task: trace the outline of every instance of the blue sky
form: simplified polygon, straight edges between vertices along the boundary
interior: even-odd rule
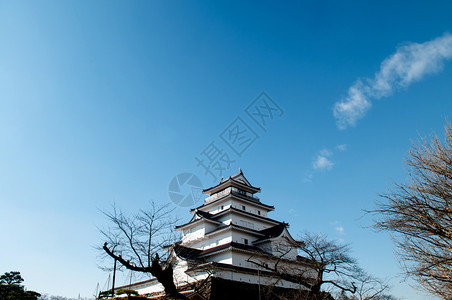
[[[212,141],[234,161],[222,175],[231,176],[241,167],[251,183],[262,188],[261,201],[277,207],[271,217],[289,222],[294,236],[304,231],[319,232],[351,244],[354,255],[371,274],[391,280],[393,294],[406,299],[428,299],[402,280],[390,236],[364,228],[372,222],[361,210],[372,208],[380,193],[406,178],[403,160],[412,141],[435,132],[442,136],[446,118],[452,118],[452,72],[450,34],[452,23],[452,8],[449,2],[385,1],[364,2],[310,1],[289,3],[226,1],[222,2],[114,1],[0,1],[0,193],[1,225],[0,273],[16,269],[22,273],[27,287],[41,292],[75,297],[92,295],[98,282],[102,289],[108,275],[96,267],[100,263],[95,248],[102,242],[97,228],[106,225],[100,209],[108,209],[113,202],[131,212],[153,200],[160,204],[169,203],[168,184],[176,174],[188,172],[199,176],[205,188],[216,183],[195,161]],[[238,157],[219,136],[238,116],[258,137]],[[283,112],[268,119],[264,131],[244,111],[264,90]],[[189,209],[175,206],[179,218],[190,219]],[[377,88],[377,82],[386,82],[386,89]]]

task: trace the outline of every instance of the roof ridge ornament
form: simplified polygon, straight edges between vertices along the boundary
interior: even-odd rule
[[[220,182],[216,185],[212,187],[203,190],[203,194],[206,194],[210,196],[216,193],[222,189],[231,185],[235,185],[238,188],[243,189],[253,194],[261,191],[260,188],[252,186],[252,185],[246,178],[241,168],[239,168],[239,172],[235,174],[228,177],[222,176]]]

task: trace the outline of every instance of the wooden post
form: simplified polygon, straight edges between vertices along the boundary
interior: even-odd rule
[[[115,292],[114,294],[115,284],[115,277],[116,271],[117,259],[115,259],[114,262],[113,278],[112,283],[112,297],[115,298]]]

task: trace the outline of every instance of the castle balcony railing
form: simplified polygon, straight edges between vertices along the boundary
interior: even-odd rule
[[[205,203],[207,204],[230,195],[238,196],[239,197],[256,202],[260,202],[260,200],[258,197],[250,195],[250,194],[240,190],[234,187],[229,187],[224,190],[212,195],[209,197],[205,199]]]
[[[260,202],[260,199],[259,198],[254,196],[250,196],[242,192],[238,191],[236,191],[232,190],[231,193],[233,195],[241,197],[252,201],[259,202]]]

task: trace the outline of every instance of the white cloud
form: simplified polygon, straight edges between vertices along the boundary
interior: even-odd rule
[[[336,103],[334,109],[334,115],[337,120],[336,121],[337,126],[341,129],[345,129],[348,125],[355,125],[357,120],[363,117],[367,111],[371,106],[370,102],[365,94],[364,90],[367,89],[359,79],[356,83],[349,88],[348,95],[346,98],[341,101]]]
[[[342,226],[340,221],[335,221],[331,223],[332,227],[333,225],[335,230],[338,234],[342,235],[345,234],[345,231],[343,226]]]
[[[341,226],[336,226],[335,229],[339,234],[344,234],[344,228]]]
[[[325,148],[319,151],[315,159],[314,159],[312,163],[312,167],[314,170],[318,170],[322,171],[327,170],[331,170],[335,164],[332,160],[333,152],[333,151],[336,152],[336,149],[342,152],[347,150],[347,145],[345,144],[340,144],[335,147],[332,152],[330,149]],[[303,178],[304,182],[312,182],[313,175],[312,174],[308,174]]]
[[[347,96],[339,102],[335,103],[334,110],[337,126],[341,129],[345,129],[349,126],[354,126],[358,119],[362,119],[371,106],[371,100],[389,96],[398,88],[408,87],[412,83],[420,80],[426,75],[436,73],[442,70],[444,61],[448,59],[452,58],[452,35],[447,33],[442,36],[427,42],[421,43],[407,43],[398,47],[396,52],[385,59],[381,64],[380,69],[375,75],[373,79],[358,80],[349,88]]]
[[[313,168],[317,170],[331,170],[334,165],[334,163],[324,155],[319,154],[313,163]]]
[[[323,149],[319,152],[320,154],[321,155],[326,157],[330,157],[332,154],[333,153],[329,150],[327,149]]]
[[[328,149],[322,149],[317,156],[312,165],[313,169],[318,170],[330,170],[334,167],[334,163],[330,158],[332,157],[333,153],[333,152]],[[312,179],[312,178],[313,177],[309,178]]]
[[[347,144],[339,144],[341,145],[337,145],[336,147],[339,151],[343,151],[342,152],[347,150],[348,146]]]
[[[309,174],[305,176],[303,180],[305,182],[310,182],[308,183],[312,182],[313,176],[313,174]]]

